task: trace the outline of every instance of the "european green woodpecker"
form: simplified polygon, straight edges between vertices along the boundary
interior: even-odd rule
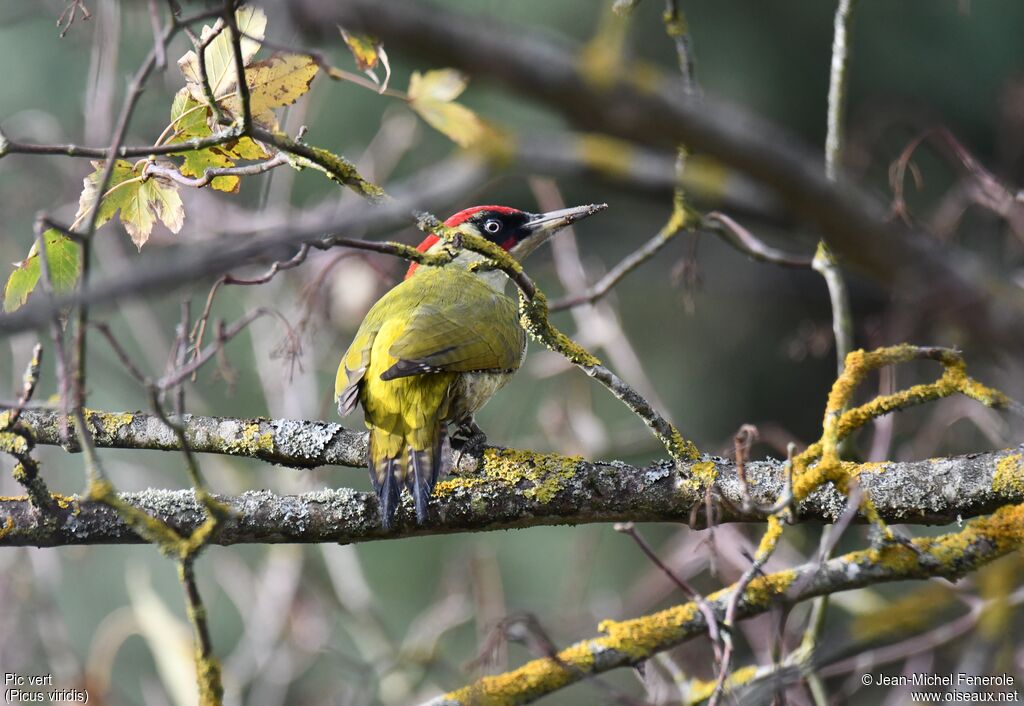
[[[382,525],[390,527],[400,502],[401,486],[406,486],[414,497],[417,521],[426,521],[430,495],[437,480],[445,474],[452,458],[447,430],[450,423],[479,434],[472,417],[519,368],[525,356],[526,335],[519,323],[518,302],[504,293],[509,279],[501,270],[471,267],[486,258],[464,248],[448,265],[437,267],[410,265],[403,282],[391,289],[369,310],[337,371],[335,394],[340,413],[345,416],[361,403],[369,433],[369,473],[380,502]],[[603,203],[535,214],[508,207],[488,205],[465,209],[445,220],[445,226],[486,238],[520,261],[558,230],[606,207]],[[432,252],[445,242],[432,233],[418,246],[419,252]]]

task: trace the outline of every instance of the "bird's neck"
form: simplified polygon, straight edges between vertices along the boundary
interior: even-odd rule
[[[498,293],[505,293],[509,280],[507,276],[502,270],[492,267],[480,267],[488,262],[486,256],[463,248],[458,254],[446,267],[459,267],[471,271]]]

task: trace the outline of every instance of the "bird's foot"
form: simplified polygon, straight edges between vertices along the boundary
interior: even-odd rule
[[[471,417],[470,419],[460,423],[451,437],[453,444],[460,458],[464,453],[473,456],[480,456],[487,443],[487,436]]]

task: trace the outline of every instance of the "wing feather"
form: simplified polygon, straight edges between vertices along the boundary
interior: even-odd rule
[[[381,375],[385,380],[403,376],[436,372],[461,372],[517,369],[520,365],[525,344],[525,333],[518,324],[518,307],[510,298],[496,291],[473,275],[458,278],[457,285],[445,292],[445,300],[437,303],[423,303],[415,309],[404,331],[391,345],[388,353],[398,361]]]

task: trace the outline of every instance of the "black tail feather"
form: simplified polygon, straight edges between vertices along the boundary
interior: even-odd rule
[[[430,453],[423,451],[416,451],[410,448],[409,452],[411,471],[406,480],[414,499],[417,519],[417,524],[424,524],[428,518],[429,501],[433,485],[430,481],[430,469],[433,464]]]
[[[430,497],[434,487],[440,477],[447,473],[450,456],[446,430],[444,425],[439,425],[437,431],[433,448],[420,451],[409,448],[409,473],[406,478],[406,483],[414,498],[418,523],[423,524],[427,522]]]
[[[400,503],[400,486],[396,476],[398,465],[397,459],[386,459],[383,483],[378,483],[375,479],[374,481],[380,505],[381,519],[383,528],[387,530],[391,528],[396,513]],[[377,477],[371,464],[371,478]]]

